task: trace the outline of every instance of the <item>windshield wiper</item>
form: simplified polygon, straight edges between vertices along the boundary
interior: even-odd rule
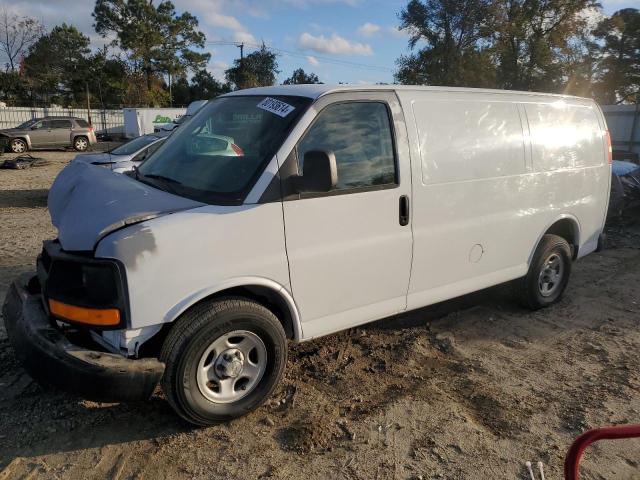
[[[169,183],[181,185],[182,183],[179,181],[162,175],[154,174],[138,174],[145,178],[157,179],[158,180],[164,181]]]
[[[162,175],[154,174],[140,174],[137,168],[135,170],[135,176],[136,180],[140,181],[153,187],[162,190],[172,193],[176,194],[177,193],[173,185],[181,185],[181,182],[172,178],[166,177]]]

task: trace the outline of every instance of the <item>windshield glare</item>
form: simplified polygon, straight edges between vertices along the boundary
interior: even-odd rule
[[[156,179],[158,188],[165,186],[173,193],[207,203],[240,203],[268,162],[273,156],[298,118],[310,103],[310,99],[304,97],[278,96],[253,96],[220,97],[210,102],[185,123],[138,169],[139,179]]]
[[[150,135],[145,135],[136,138],[128,142],[113,149],[110,153],[116,155],[130,155],[135,153],[146,146],[158,140],[158,137]]]

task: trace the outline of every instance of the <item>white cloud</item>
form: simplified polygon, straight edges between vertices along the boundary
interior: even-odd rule
[[[220,29],[231,30],[233,41],[249,43],[257,43],[256,38],[251,34],[246,26],[234,16],[229,14],[233,5],[238,8],[242,7],[244,12],[254,16],[267,15],[259,6],[254,8],[254,4],[246,4],[242,2],[233,3],[228,0],[184,0],[178,3],[178,9],[184,9],[190,11],[200,19],[201,27],[205,25],[215,30],[211,34],[206,31],[208,40],[219,39],[223,39],[220,33]]]
[[[393,26],[387,27],[387,31],[393,35],[394,36],[400,38],[407,38],[410,36],[408,32],[404,30],[400,30],[399,27]]]
[[[225,70],[229,68],[229,64],[223,61],[210,61],[208,67],[209,72],[217,79],[221,81],[225,81]]]
[[[233,40],[236,42],[242,42],[251,44],[255,44],[254,45],[258,43],[256,39],[252,34],[247,31],[236,31],[233,35]]]
[[[283,0],[283,3],[291,5],[300,8],[306,8],[310,6],[316,5],[337,4],[344,4],[350,6],[356,6],[360,4],[363,0]]]
[[[244,26],[233,16],[221,14],[213,11],[209,11],[204,14],[204,19],[207,24],[211,26],[224,28],[234,30],[246,30]]]
[[[306,58],[308,62],[311,66],[317,66],[321,63],[313,56],[307,56]]]
[[[362,36],[367,37],[371,37],[379,32],[381,28],[380,26],[369,22],[364,23],[366,24],[361,25],[358,29],[358,33]]]
[[[373,55],[373,51],[370,45],[357,42],[351,42],[333,32],[330,38],[323,35],[315,36],[305,31],[298,39],[298,46],[302,49],[312,50],[320,53],[362,55],[366,56]]]

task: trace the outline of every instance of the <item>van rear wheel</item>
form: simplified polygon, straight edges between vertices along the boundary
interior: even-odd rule
[[[565,239],[557,235],[545,234],[542,239],[534,255],[527,274],[519,282],[519,291],[521,302],[526,306],[534,310],[546,307],[559,301],[568,283],[571,270],[571,248]]]
[[[177,413],[190,423],[203,426],[223,422],[246,414],[258,407],[272,394],[282,376],[286,362],[287,342],[284,330],[280,322],[272,312],[258,303],[240,298],[228,298],[197,305],[183,315],[172,328],[164,342],[160,358],[166,365],[162,386],[168,401]]]

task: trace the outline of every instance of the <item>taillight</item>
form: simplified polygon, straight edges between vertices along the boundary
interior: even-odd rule
[[[612,152],[612,143],[610,133],[607,129],[606,134],[607,145],[608,159],[608,164],[612,164],[613,157]]]
[[[239,156],[244,156],[244,152],[242,148],[237,145],[233,143],[232,142],[231,147],[235,153]]]

